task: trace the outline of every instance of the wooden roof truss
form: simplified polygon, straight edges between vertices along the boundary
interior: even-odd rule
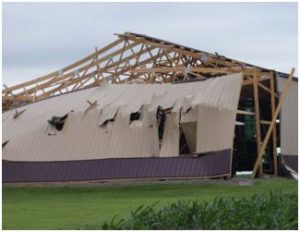
[[[104,47],[100,49],[96,48],[94,52],[86,57],[74,63],[54,72],[20,84],[10,87],[6,87],[2,90],[3,102],[3,109],[6,110],[20,105],[45,99],[52,96],[70,92],[99,85],[104,82],[117,83],[133,82],[152,83],[172,82],[181,80],[202,79],[243,71],[248,75],[254,67],[241,62],[229,59],[223,56],[211,54],[189,48],[169,42],[142,35],[131,33],[118,34],[118,39]],[[251,76],[245,75],[245,84],[252,84]],[[259,85],[267,91],[271,90],[259,83]],[[267,74],[268,70],[258,69]]]

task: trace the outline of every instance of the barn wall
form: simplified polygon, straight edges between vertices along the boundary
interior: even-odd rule
[[[298,81],[294,80],[291,84],[285,101],[282,108],[280,116],[280,133],[281,149],[281,153],[283,157],[284,162],[295,170],[299,169],[298,168]],[[278,87],[278,91],[281,92],[287,80],[288,79],[278,77],[277,79]]]
[[[242,74],[233,74],[223,77],[213,78],[200,82],[174,85],[170,84],[152,85],[134,85],[128,84],[103,86],[52,98],[19,108],[26,111],[17,118],[13,117],[15,112],[11,111],[4,114],[3,121],[3,141],[9,140],[3,151],[3,159],[13,161],[60,161],[98,159],[144,157],[175,157],[179,155],[179,123],[184,122],[192,122],[197,121],[197,147],[196,152],[200,153],[231,149],[233,137],[234,117],[236,113],[242,79]],[[166,116],[163,138],[159,142],[156,114],[158,107],[172,110]],[[68,114],[63,130],[58,131],[46,122],[53,116],[61,116]],[[143,116],[136,121],[130,121],[130,114],[140,110]],[[181,110],[191,108],[193,109],[187,113]]]
[[[216,152],[203,154],[199,157],[170,157],[160,158],[156,157],[148,158],[126,158],[104,159],[92,160],[70,161],[42,162],[3,162],[2,166],[3,174],[3,183],[32,182],[50,182],[73,181],[101,181],[117,179],[130,179],[143,178],[156,179],[179,178],[213,177],[230,176],[231,150],[224,150]]]

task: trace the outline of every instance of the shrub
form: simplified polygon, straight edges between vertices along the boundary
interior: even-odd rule
[[[238,199],[232,198],[216,198],[213,202],[199,201],[201,200],[185,201],[181,200],[158,209],[156,204],[149,206],[140,205],[137,209],[131,211],[129,218],[117,220],[117,215],[110,222],[107,222],[102,225],[102,229],[108,229],[115,230],[119,229],[152,230],[163,229],[182,230],[204,229],[211,230],[225,230],[229,229],[233,230],[274,229],[298,229],[298,219],[297,194],[284,194],[279,192],[267,194],[256,194],[250,197],[246,197]]]

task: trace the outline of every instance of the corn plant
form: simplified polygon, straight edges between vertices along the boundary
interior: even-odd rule
[[[153,230],[163,230],[167,229],[178,230],[191,230],[196,229],[200,230],[204,229],[209,230],[254,230],[289,229],[294,230],[298,229],[298,212],[297,195],[293,194],[284,194],[280,192],[271,192],[268,194],[256,194],[250,197],[238,198],[216,198],[213,202],[208,202],[199,200],[187,201],[180,200],[158,209],[156,204],[148,206],[142,205],[131,211],[129,217],[117,220],[117,216],[110,221],[103,224],[102,229],[109,229],[114,230],[118,229]]]

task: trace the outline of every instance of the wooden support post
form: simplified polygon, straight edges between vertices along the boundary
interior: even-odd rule
[[[279,102],[274,114],[270,125],[267,132],[266,136],[262,145],[260,148],[260,152],[259,153],[255,164],[253,170],[252,175],[253,179],[255,177],[262,160],[262,157],[265,150],[267,144],[271,135],[273,129],[276,124],[276,120],[279,114],[286,97],[288,92],[288,90],[292,81],[295,70],[294,68],[293,68],[285,85],[279,100]]]
[[[272,132],[272,136],[273,144],[272,142],[273,148],[273,173],[276,177],[278,175],[278,171],[277,156],[277,139],[276,122]],[[273,119],[275,112],[275,82],[276,84],[275,80],[276,76],[275,77],[275,72],[272,72],[272,75],[270,79],[271,100],[271,103],[272,117]]]
[[[253,73],[253,87],[254,103],[255,111],[256,133],[257,151],[257,155],[260,153],[261,139],[260,119],[259,101],[258,83],[258,74],[257,70],[254,70]],[[261,175],[262,173],[262,166],[260,163],[260,169],[258,174]]]

